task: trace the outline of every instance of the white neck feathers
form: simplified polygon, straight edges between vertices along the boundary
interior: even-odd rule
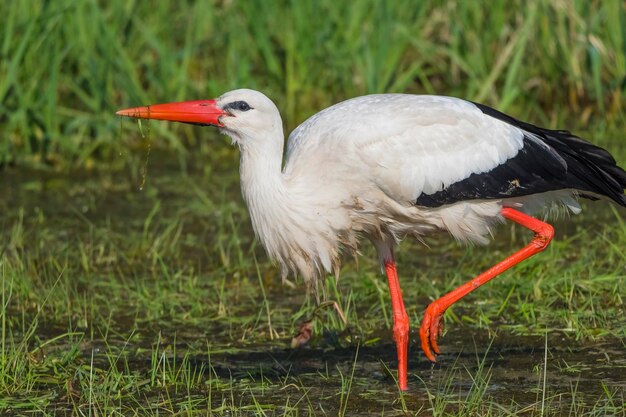
[[[270,138],[245,138],[246,145],[241,146],[240,171],[242,193],[249,210],[253,227],[257,236],[267,251],[270,257],[280,263],[284,280],[290,271],[302,276],[308,285],[317,285],[318,277],[328,272],[337,272],[339,267],[337,241],[335,234],[326,218],[320,216],[315,209],[320,202],[296,182],[289,181],[281,171],[282,159],[282,137],[280,149],[268,143],[263,144],[254,141],[277,141],[278,137]]]

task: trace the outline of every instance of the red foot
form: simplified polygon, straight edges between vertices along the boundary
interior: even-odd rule
[[[437,339],[443,332],[443,322],[442,320],[445,309],[442,310],[436,300],[428,306],[423,318],[419,333],[420,333],[421,345],[423,351],[428,359],[433,362],[437,362],[435,355],[441,353],[437,343]]]

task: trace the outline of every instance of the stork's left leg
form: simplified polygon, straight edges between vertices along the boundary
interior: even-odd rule
[[[528,245],[480,275],[431,303],[427,309],[420,330],[420,334],[422,349],[429,360],[436,362],[435,355],[441,353],[437,344],[437,337],[442,333],[443,327],[441,320],[446,309],[472,291],[513,266],[546,248],[555,233],[551,225],[511,208],[503,208],[501,212],[502,216],[523,226],[533,231],[535,235]]]
[[[393,338],[396,343],[398,362],[398,385],[401,390],[407,390],[407,363],[408,351],[409,329],[409,320],[404,305],[400,287],[395,263],[392,256],[390,260],[385,260],[384,264],[390,291],[393,315]]]

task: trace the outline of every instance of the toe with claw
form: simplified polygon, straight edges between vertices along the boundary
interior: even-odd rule
[[[420,335],[422,349],[429,360],[436,363],[436,355],[440,353],[440,350],[437,343],[437,338],[443,333],[443,321],[442,321],[444,310],[443,311],[435,301],[428,306],[426,311],[419,331]]]

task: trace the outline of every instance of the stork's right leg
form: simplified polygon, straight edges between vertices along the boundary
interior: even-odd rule
[[[398,360],[398,380],[399,388],[403,391],[407,389],[407,363],[408,351],[409,329],[409,320],[404,306],[395,263],[392,256],[390,260],[385,260],[385,269],[388,280],[393,314],[393,338],[396,343]]]

